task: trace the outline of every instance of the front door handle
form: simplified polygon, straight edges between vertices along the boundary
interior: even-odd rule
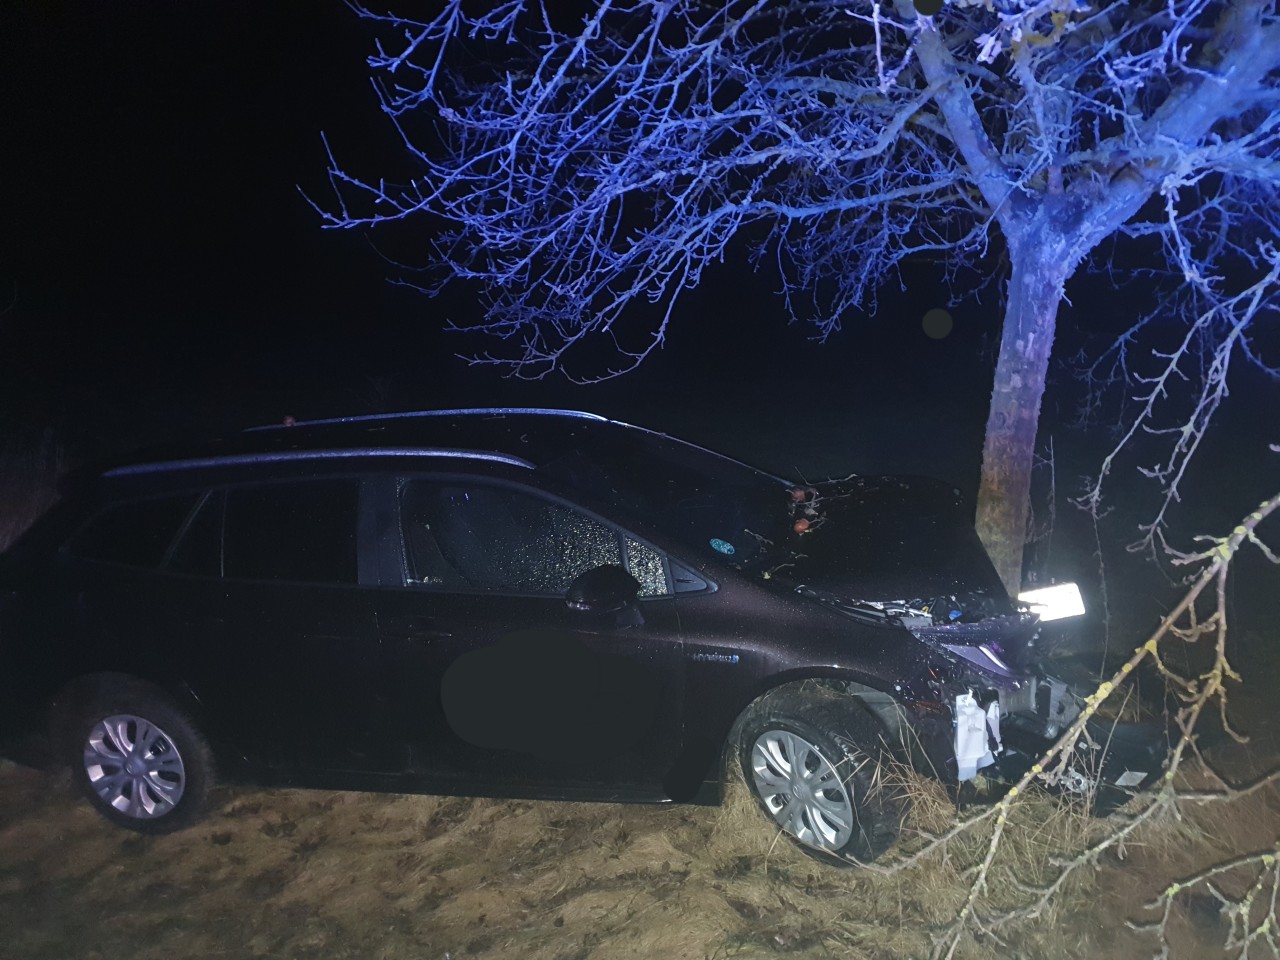
[[[405,636],[412,639],[429,639],[450,637],[451,633],[441,628],[434,617],[428,616],[407,616],[392,619],[390,623],[391,630],[396,634]]]

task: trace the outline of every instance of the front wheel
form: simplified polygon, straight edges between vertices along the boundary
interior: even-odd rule
[[[106,690],[80,711],[74,723],[71,760],[74,776],[81,789],[100,814],[116,824],[139,832],[156,834],[176,831],[191,825],[203,811],[214,780],[213,757],[207,743],[190,719],[162,696],[142,687],[122,685]]]
[[[739,757],[745,783],[770,818],[812,857],[843,866],[872,862],[896,841],[908,804],[902,790],[885,781],[889,756],[878,721],[852,699],[802,689],[765,697],[745,716],[739,739]]]

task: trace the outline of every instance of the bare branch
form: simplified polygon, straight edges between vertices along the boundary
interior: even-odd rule
[[[976,864],[965,902],[935,940],[934,958],[952,958],[970,930],[993,934],[1012,921],[1038,915],[1077,869],[1096,864],[1100,853],[1123,844],[1137,829],[1158,814],[1175,808],[1182,798],[1174,783],[1187,752],[1195,750],[1194,731],[1205,708],[1217,703],[1225,720],[1225,680],[1239,678],[1227,658],[1226,580],[1231,563],[1242,546],[1256,541],[1257,526],[1280,507],[1280,493],[1263,502],[1226,536],[1209,539],[1210,547],[1178,555],[1176,563],[1203,565],[1182,600],[1167,614],[1153,634],[1086,700],[1081,714],[994,808],[995,824],[982,859]],[[1143,660],[1151,660],[1163,676],[1170,680],[1183,703],[1174,718],[1181,734],[1169,757],[1161,789],[1139,812],[1086,847],[1062,858],[1056,878],[1032,891],[1034,897],[1022,905],[983,915],[981,905],[1012,808],[1036,779],[1050,781],[1065,758],[1071,756],[1089,721]],[[1233,925],[1228,949],[1270,936],[1276,922],[1273,875],[1273,850],[1246,859],[1264,868],[1251,891],[1269,891],[1269,921],[1259,919],[1251,912],[1256,892],[1229,902]],[[1209,636],[1214,644],[1214,661],[1206,672],[1192,679],[1173,674],[1159,656],[1160,645],[1170,637],[1186,640]],[[1249,786],[1190,794],[1187,799],[1199,803],[1238,798],[1280,780],[1279,770]],[[1163,938],[1172,897],[1189,884],[1206,883],[1231,866],[1204,870],[1181,887],[1175,884],[1156,902],[1163,905],[1165,917],[1152,928]],[[1211,584],[1215,587],[1215,611],[1207,621],[1198,622],[1195,603]]]

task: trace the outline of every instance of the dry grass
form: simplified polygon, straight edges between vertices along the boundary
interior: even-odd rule
[[[743,786],[734,785],[720,809],[480,800],[292,790],[220,789],[211,817],[185,834],[141,838],[110,827],[70,794],[65,780],[0,763],[0,953],[15,960],[74,957],[372,957],[387,960],[629,958],[833,957],[882,959],[928,955],[933,931],[946,924],[964,899],[970,868],[985,852],[990,820],[900,873],[834,869],[814,862],[774,830]],[[1274,835],[1280,801],[1273,791],[1144,826],[1121,852],[1076,875],[1041,915],[1003,931],[1004,944],[965,942],[960,957],[1054,958],[1083,955],[1112,958],[1149,955],[1153,944],[1124,926],[1165,883],[1227,851]],[[1110,824],[1033,794],[1015,806],[992,875],[987,910],[1025,902],[1026,889],[1049,878],[1054,858],[1078,848]],[[955,810],[936,783],[902,774],[914,802],[896,855],[910,853],[953,822]],[[1193,902],[1178,917],[1179,957],[1221,956],[1221,945]]]
[[[818,865],[772,829],[744,788],[735,785],[721,809],[520,802],[302,791],[222,790],[210,820],[184,834],[155,838],[136,837],[111,828],[41,774],[5,765],[0,772],[0,939],[14,958],[130,955],[141,958],[174,956],[453,958],[671,957],[676,958],[759,956],[886,958],[927,954],[930,927],[944,922],[963,896],[963,872],[982,839],[966,839],[910,870],[888,876]],[[1078,835],[1081,819],[1046,800],[1028,805],[1007,849],[1007,870],[1031,878],[1038,862]],[[942,812],[919,804],[932,827]],[[1049,946],[1022,956],[1059,956]]]

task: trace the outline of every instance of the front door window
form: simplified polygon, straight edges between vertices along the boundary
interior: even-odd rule
[[[603,565],[624,565],[641,584],[642,597],[668,593],[668,574],[661,554],[576,509],[511,488],[478,484],[462,485],[424,481],[410,481],[402,491],[401,506],[409,583],[448,590],[487,591],[528,595],[562,596],[577,575]]]

